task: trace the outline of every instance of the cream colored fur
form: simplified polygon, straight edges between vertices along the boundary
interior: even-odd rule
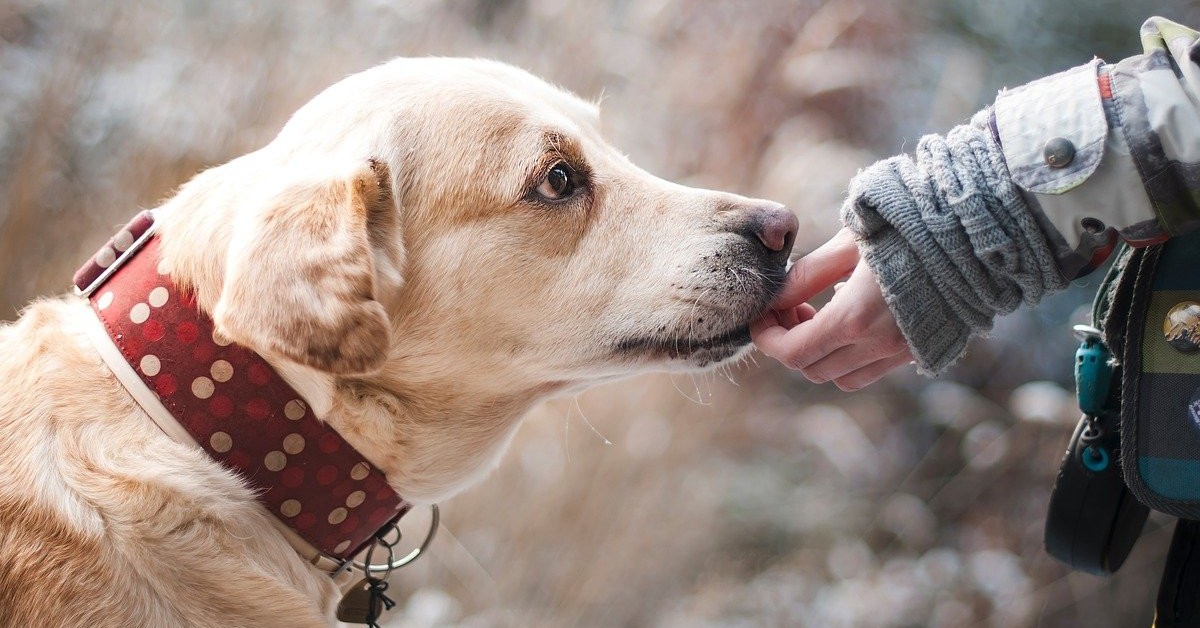
[[[701,368],[740,355],[749,339],[737,333],[772,297],[771,271],[749,252],[744,223],[764,202],[671,184],[641,171],[601,138],[596,108],[513,67],[492,62],[448,59],[403,59],[346,78],[301,108],[270,145],[197,176],[157,210],[164,260],[177,283],[192,288],[221,333],[263,354],[347,440],[379,467],[403,496],[419,504],[445,500],[492,470],[528,408],[548,396],[644,370]],[[11,626],[327,626],[338,596],[329,577],[300,560],[239,480],[204,454],[161,433],[104,366],[81,327],[90,312],[80,298],[60,298],[33,303],[15,323],[0,328],[0,603],[0,624]],[[586,170],[587,189],[564,203],[546,203],[531,192],[562,158]]]

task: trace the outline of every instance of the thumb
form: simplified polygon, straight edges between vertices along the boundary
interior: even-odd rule
[[[853,271],[859,259],[859,253],[853,232],[844,227],[828,241],[807,255],[797,260],[788,273],[784,286],[772,305],[772,309],[788,309],[805,302],[834,284]]]

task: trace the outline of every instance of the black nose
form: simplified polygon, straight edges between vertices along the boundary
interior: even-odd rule
[[[746,226],[748,238],[752,234],[767,250],[767,257],[779,263],[786,263],[789,254],[793,245],[798,228],[798,218],[783,206],[773,203],[751,210]]]

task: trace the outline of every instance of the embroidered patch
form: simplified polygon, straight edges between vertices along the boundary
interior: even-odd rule
[[[1187,408],[1188,414],[1194,425],[1200,428],[1200,388],[1198,388],[1189,402]]]
[[[1173,348],[1186,353],[1193,352],[1200,348],[1200,303],[1192,301],[1184,301],[1172,307],[1164,318],[1163,333],[1166,340]]]

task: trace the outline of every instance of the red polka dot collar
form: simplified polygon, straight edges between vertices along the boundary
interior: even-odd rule
[[[75,275],[76,292],[88,298],[110,342],[120,353],[124,365],[105,359],[118,377],[167,435],[197,444],[213,458],[240,475],[262,504],[295,534],[288,535],[294,546],[297,538],[341,565],[367,547],[377,534],[404,515],[411,507],[387,484],[386,477],[332,429],[317,419],[300,395],[257,353],[216,336],[212,320],[198,308],[192,293],[178,290],[169,276],[161,271],[158,242],[153,233],[153,215],[144,211],[114,237]]]

